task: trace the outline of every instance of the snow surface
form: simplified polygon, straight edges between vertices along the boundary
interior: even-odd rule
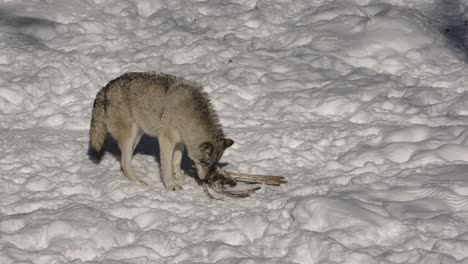
[[[16,1],[0,0],[0,263],[74,263],[200,263],[241,264],[260,263],[468,263],[468,54],[465,48],[468,12],[468,1],[418,0],[354,0],[348,1],[310,0],[230,0],[226,1],[150,0]],[[174,74],[201,83],[210,95],[226,132],[235,142],[222,159],[228,170],[286,176],[290,184],[279,187],[265,186],[253,197],[245,199],[209,200],[192,179],[188,179],[180,192],[166,192],[159,178],[157,140],[147,137],[143,139],[134,158],[135,172],[152,186],[147,187],[131,183],[120,173],[117,148],[111,143],[100,165],[93,164],[87,156],[88,132],[94,95],[104,84],[127,71],[159,71]]]

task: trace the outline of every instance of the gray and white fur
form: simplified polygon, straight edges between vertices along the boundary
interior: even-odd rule
[[[200,86],[194,83],[171,75],[154,73],[132,72],[123,75],[111,81],[97,93],[94,103],[89,135],[90,139],[89,145],[90,151],[101,157],[108,133],[115,139],[121,151],[121,168],[126,177],[131,181],[145,183],[135,176],[132,166],[132,158],[134,150],[143,134],[158,138],[160,146],[161,176],[166,189],[176,191],[181,189],[180,184],[185,176],[181,170],[181,161],[184,149],[186,147],[189,158],[194,162],[198,175],[202,180],[214,170],[225,149],[233,144],[233,140],[225,138],[221,125],[207,94]]]

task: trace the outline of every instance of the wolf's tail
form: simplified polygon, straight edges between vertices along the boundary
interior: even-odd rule
[[[98,92],[94,101],[92,116],[89,135],[89,154],[92,160],[98,163],[102,157],[103,153],[103,148],[105,144],[107,137],[108,131],[105,120],[106,120],[106,95],[105,97],[107,87],[104,87]]]

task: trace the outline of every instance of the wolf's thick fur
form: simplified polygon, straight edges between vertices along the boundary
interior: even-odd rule
[[[181,172],[181,160],[184,148],[187,148],[188,155],[195,164],[199,177],[203,179],[212,171],[226,148],[232,145],[233,141],[225,138],[217,116],[209,100],[208,96],[201,87],[192,82],[181,79],[171,75],[152,73],[141,73],[135,72],[125,74],[111,81],[97,93],[94,103],[90,131],[90,150],[98,155],[102,153],[108,132],[114,137],[121,151],[121,168],[126,177],[132,181],[144,182],[137,178],[133,171],[131,163],[133,152],[143,134],[158,137],[160,145],[161,172],[163,181],[168,190],[181,190],[179,183],[185,175]]]

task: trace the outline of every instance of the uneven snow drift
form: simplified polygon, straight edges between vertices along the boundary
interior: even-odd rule
[[[468,71],[465,38],[468,1],[417,1],[238,0],[220,1],[158,0],[0,1],[0,263],[74,263],[217,263],[221,264],[274,263],[468,263]],[[128,182],[120,171],[118,148],[111,142],[101,164],[95,165],[87,156],[88,134],[92,105],[96,92],[109,81],[128,71],[159,71],[173,74],[201,83],[210,96],[226,132],[235,142],[222,159],[227,169],[247,173],[284,175],[290,183],[280,187],[265,186],[252,197],[245,199],[210,200],[191,178],[179,193],[165,191],[159,177],[157,140],[145,136],[138,147],[133,162],[136,173],[151,185],[147,187]]]

